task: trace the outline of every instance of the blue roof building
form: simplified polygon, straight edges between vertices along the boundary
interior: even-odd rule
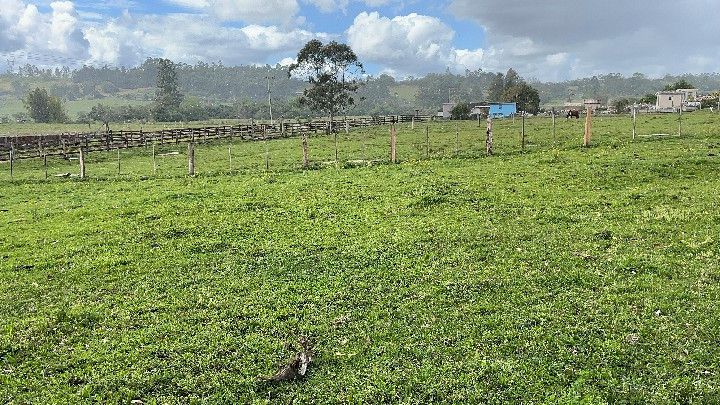
[[[502,118],[511,117],[517,114],[517,103],[490,103],[490,109],[489,113],[492,118]]]

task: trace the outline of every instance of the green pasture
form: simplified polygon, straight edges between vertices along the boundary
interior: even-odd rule
[[[196,177],[187,176],[187,145],[155,145],[155,171],[152,147],[120,151],[120,174],[117,167],[117,151],[89,153],[86,180],[76,178],[78,161],[50,158],[47,181],[41,160],[17,160],[11,180],[8,162],[0,165],[0,402],[8,403],[271,403],[714,403],[720,401],[720,301],[720,116],[707,113],[685,114],[680,137],[677,116],[640,116],[635,141],[629,117],[595,117],[592,147],[582,148],[583,121],[558,120],[555,140],[549,117],[527,119],[525,151],[520,148],[520,120],[495,121],[495,156],[485,157],[484,130],[474,122],[430,124],[428,146],[424,126],[398,126],[398,165],[389,164],[389,128],[372,128],[339,136],[339,162],[335,162],[332,136],[310,137],[311,170],[302,170],[300,138],[251,143],[236,141],[197,143]],[[315,357],[304,380],[272,384],[257,379],[272,374],[297,351],[292,345],[303,335],[315,342]]]

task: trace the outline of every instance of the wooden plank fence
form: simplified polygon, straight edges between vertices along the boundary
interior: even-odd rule
[[[152,145],[175,144],[191,142],[205,142],[221,139],[240,139],[246,141],[254,141],[292,137],[301,134],[310,134],[329,133],[330,123],[326,120],[305,121],[296,120],[280,122],[273,124],[245,124],[229,126],[172,129],[153,131],[119,131],[76,133],[66,133],[47,135],[0,136],[0,162],[15,159],[43,158],[47,156],[66,156],[78,153],[81,148],[86,152],[134,148]],[[360,117],[333,120],[333,129],[337,131],[398,123],[423,122],[432,121],[432,116],[400,115]]]

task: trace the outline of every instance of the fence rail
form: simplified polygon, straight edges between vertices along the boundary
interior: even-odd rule
[[[316,120],[304,122],[280,122],[273,124],[245,124],[230,126],[220,126],[197,128],[187,128],[150,131],[118,131],[75,133],[67,133],[48,135],[0,136],[0,161],[37,158],[48,156],[65,156],[78,153],[81,149],[85,152],[135,148],[155,144],[159,145],[206,141],[231,138],[251,141],[289,137],[305,133],[330,133],[330,120]],[[359,128],[397,123],[426,122],[431,120],[432,116],[410,115],[391,115],[389,116],[359,117],[346,119],[334,119],[332,127],[336,130],[341,131]]]

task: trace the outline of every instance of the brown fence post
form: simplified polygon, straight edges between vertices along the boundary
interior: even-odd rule
[[[521,148],[524,152],[526,143],[525,122],[525,111],[523,111],[522,114],[522,118],[521,137]]]
[[[85,179],[86,175],[85,160],[85,156],[84,147],[81,146],[79,149],[79,154],[80,174],[80,179]]]
[[[397,155],[396,150],[397,138],[397,134],[396,127],[393,123],[390,128],[391,140],[391,161],[393,164],[397,163]]]
[[[458,155],[459,153],[459,124],[457,124],[456,126],[456,130],[455,149],[455,155]]]
[[[678,132],[678,136],[682,136],[682,120],[683,116],[682,111],[683,106],[681,102],[679,109],[679,123]]]
[[[592,109],[588,106],[586,113],[586,118],[584,136],[583,146],[585,147],[589,147],[590,145],[591,138],[592,134]]]
[[[270,164],[269,157],[269,151],[268,134],[268,130],[266,125],[264,125],[263,128],[263,135],[265,147],[265,167],[266,171],[269,171]]]
[[[14,177],[14,148],[12,144],[11,145],[9,154],[10,168],[10,173],[11,181]]]
[[[554,106],[552,111],[553,119],[553,147],[557,147],[557,139],[555,121],[555,108]]]
[[[194,142],[190,142],[188,145],[188,173],[191,177],[195,175],[195,153]]]
[[[307,169],[309,165],[308,141],[307,132],[303,131],[302,134],[302,139],[303,161],[303,169]]]
[[[486,152],[487,156],[492,156],[493,154],[493,124],[492,117],[488,116],[487,120],[486,141]]]
[[[426,126],[426,132],[425,130],[426,140],[426,157],[429,158],[430,156],[430,152],[429,133],[429,126]]]

